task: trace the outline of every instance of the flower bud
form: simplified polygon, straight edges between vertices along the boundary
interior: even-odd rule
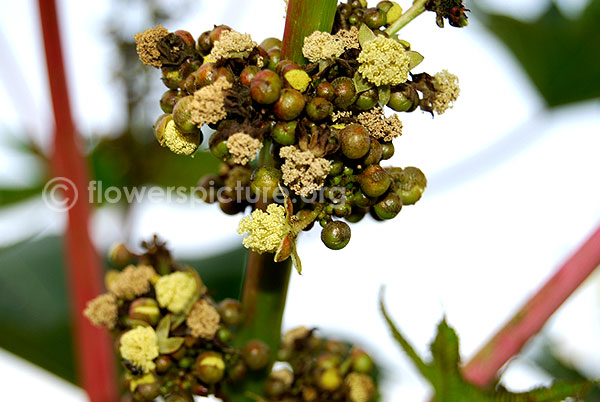
[[[342,378],[337,368],[330,368],[325,370],[319,375],[318,380],[318,386],[322,389],[328,391],[334,391],[339,388],[342,384]]]
[[[236,300],[230,298],[222,300],[219,304],[218,309],[222,320],[225,324],[234,326],[238,325],[242,322],[243,316],[242,310],[242,306],[240,302]]]
[[[344,222],[340,221],[333,221],[326,224],[321,233],[321,239],[325,245],[329,248],[333,250],[339,250],[345,247],[349,243],[351,236],[351,230],[348,224]]]
[[[137,320],[146,322],[153,326],[157,324],[159,320],[160,316],[160,311],[157,303],[155,299],[149,298],[138,298],[131,303],[129,309],[129,317],[133,320]]]
[[[128,248],[122,243],[114,244],[109,253],[109,261],[114,265],[119,268],[124,267],[130,263],[134,256]]]
[[[350,124],[340,131],[340,138],[342,153],[347,157],[351,159],[357,159],[366,155],[369,151],[371,140],[367,130],[362,126],[358,124]]]
[[[392,180],[389,174],[379,165],[374,164],[367,167],[358,177],[358,181],[364,194],[370,197],[378,197],[382,195],[387,191],[391,184]]]
[[[263,368],[267,366],[269,362],[270,358],[270,348],[264,342],[255,339],[247,342],[242,349],[241,352],[242,357],[247,366],[252,370],[258,370]]]
[[[206,384],[213,384],[219,382],[223,377],[225,370],[225,364],[221,354],[213,351],[206,351],[197,357],[194,367],[194,371],[197,377]]]

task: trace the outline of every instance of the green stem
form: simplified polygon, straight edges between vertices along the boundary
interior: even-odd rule
[[[279,263],[274,262],[272,253],[259,254],[249,251],[241,299],[244,309],[244,320],[236,337],[236,346],[241,347],[249,340],[258,339],[266,343],[271,350],[271,360],[269,365],[259,372],[250,372],[244,381],[234,386],[224,389],[224,397],[235,402],[252,400],[247,393],[262,394],[265,379],[268,375],[277,356],[281,338],[281,326],[286,300],[292,264],[291,258]],[[337,5],[336,0],[289,0],[282,49],[282,58],[290,59],[300,64],[306,63],[301,52],[304,38],[316,30],[330,32],[332,27]],[[273,166],[274,162],[270,142],[265,144],[259,158],[259,166]],[[265,209],[266,205],[258,203],[257,208]]]
[[[425,6],[428,0],[416,0],[413,4],[405,13],[401,15],[399,19],[386,29],[386,33],[392,35],[396,33],[414,19],[425,11],[426,11]]]

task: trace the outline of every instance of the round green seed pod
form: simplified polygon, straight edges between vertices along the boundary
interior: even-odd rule
[[[383,152],[383,148],[377,139],[372,139],[370,145],[369,151],[365,157],[363,161],[366,166],[379,163],[381,161]]]
[[[250,187],[253,193],[261,197],[266,197],[268,200],[272,200],[276,194],[279,188],[279,183],[282,177],[282,173],[279,169],[269,166],[263,166],[253,172],[251,179]]]
[[[396,193],[392,192],[388,192],[388,193],[383,199],[376,203],[373,207],[375,213],[382,219],[391,219],[395,217],[400,211],[402,207],[402,202],[400,197]]]
[[[355,101],[354,105],[358,110],[363,111],[369,110],[373,108],[377,104],[379,100],[378,91],[374,88],[370,89],[360,93]]]
[[[329,101],[333,101],[335,97],[335,90],[334,86],[330,83],[326,81],[322,81],[317,85],[316,92],[318,97],[321,97]]]
[[[405,84],[401,84],[391,89],[390,98],[387,106],[394,110],[398,112],[412,112],[419,106],[420,100],[418,93],[412,85]]]
[[[270,37],[265,39],[261,42],[259,46],[261,47],[267,52],[272,49],[277,48],[281,48],[282,43],[281,39],[273,37]]]
[[[358,124],[350,124],[340,131],[340,138],[342,153],[347,157],[351,159],[357,159],[363,157],[369,152],[371,140],[367,130],[362,126]]]
[[[377,8],[370,8],[365,11],[363,18],[364,23],[371,29],[377,29],[381,27],[387,23],[387,17],[385,11]]]
[[[325,98],[321,97],[315,97],[310,100],[306,106],[306,113],[309,118],[314,122],[318,122],[325,119],[332,113],[333,109],[333,104]]]
[[[258,72],[252,81],[250,86],[251,96],[254,101],[261,104],[271,104],[276,102],[279,98],[282,86],[282,82],[279,76],[273,71],[266,69]]]
[[[427,179],[421,170],[415,167],[406,167],[405,169],[395,168],[390,169],[390,173],[393,179],[393,189],[396,194],[400,196],[404,205],[413,205],[420,199],[427,185]]]
[[[321,232],[321,239],[325,245],[329,248],[333,250],[339,250],[345,247],[349,243],[351,236],[351,230],[348,224],[344,222],[340,221],[332,221],[327,223]]]
[[[305,105],[304,95],[296,89],[286,88],[282,90],[280,95],[274,106],[273,110],[275,114],[279,119],[287,121],[295,119],[301,114],[304,109]]]
[[[263,342],[259,340],[254,339],[247,342],[242,348],[241,353],[242,358],[248,367],[252,370],[258,370],[263,368],[267,366],[270,360],[270,348]]]
[[[173,109],[175,105],[181,98],[180,94],[178,90],[171,90],[166,91],[162,96],[160,100],[160,107],[164,113],[172,113]]]
[[[387,160],[391,158],[394,154],[395,152],[395,148],[392,142],[386,142],[382,144],[382,160]]]
[[[198,356],[194,365],[194,372],[201,381],[207,384],[213,384],[218,382],[223,378],[225,371],[225,364],[221,354],[213,351],[207,351]]]
[[[337,107],[342,108],[346,108],[352,105],[356,99],[357,95],[353,80],[348,77],[339,77],[331,82],[335,90],[335,97],[333,102]]]
[[[388,173],[379,165],[375,164],[369,166],[357,177],[362,190],[365,195],[371,197],[378,197],[384,194],[388,189],[392,183],[392,179]]]
[[[295,131],[298,123],[297,119],[291,121],[278,121],[275,125],[272,130],[271,135],[274,141],[281,145],[293,145],[296,141]]]
[[[221,301],[218,306],[222,321],[228,325],[238,325],[242,322],[243,316],[242,310],[243,310],[241,303],[239,301],[232,299],[228,298]]]

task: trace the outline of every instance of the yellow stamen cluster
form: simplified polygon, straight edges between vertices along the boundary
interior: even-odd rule
[[[306,90],[311,81],[311,77],[303,70],[299,69],[293,69],[285,73],[284,77],[289,84],[295,89],[301,92],[307,91]]]
[[[108,293],[99,296],[88,302],[83,314],[91,321],[93,325],[101,327],[101,325],[110,329],[114,328],[118,318],[118,311],[117,298],[112,294]]]
[[[340,119],[343,118],[351,117],[352,116],[352,112],[350,111],[341,110],[339,111],[334,111],[331,117],[332,122],[335,122]]]
[[[108,290],[116,296],[120,298],[131,299],[136,296],[140,296],[150,291],[152,281],[157,275],[154,269],[150,266],[139,265],[139,266],[129,265],[121,272],[113,276],[107,284]]]
[[[406,82],[408,78],[409,66],[410,60],[403,46],[394,39],[378,36],[378,37],[364,44],[361,52],[357,60],[360,64],[358,68],[359,73],[366,79],[377,86],[386,85],[397,85]]]
[[[224,77],[219,77],[215,82],[198,90],[194,94],[194,99],[191,103],[191,119],[199,128],[204,124],[216,123],[225,118],[227,114],[224,107],[225,103],[225,95],[224,91],[231,88],[232,84]]]
[[[250,51],[256,47],[257,43],[252,40],[250,34],[242,34],[233,30],[228,31],[223,31],[218,39],[214,44],[209,57],[212,59],[217,60],[230,57],[232,54]]]
[[[140,61],[144,64],[159,68],[163,65],[160,59],[160,53],[157,48],[157,43],[169,33],[165,28],[159,25],[157,27],[135,35],[134,38],[136,42],[136,48]]]
[[[195,303],[186,320],[187,326],[191,329],[191,333],[193,337],[201,338],[209,340],[213,339],[219,327],[220,316],[217,310],[209,303],[203,299]]]
[[[180,313],[190,304],[197,290],[197,285],[193,276],[188,273],[179,271],[163,276],[156,282],[155,287],[157,301],[161,307],[165,307],[173,313]]]
[[[395,114],[388,118],[386,118],[381,107],[379,105],[371,110],[360,113],[357,117],[358,121],[368,130],[371,137],[384,140],[385,141],[391,141],[402,134],[402,123],[396,114]]]
[[[177,127],[174,121],[171,120],[166,123],[161,145],[165,146],[175,154],[188,156],[193,154],[198,149],[200,138],[198,134],[194,133],[190,134],[182,133]]]
[[[285,211],[284,207],[276,204],[269,204],[267,208],[266,212],[258,209],[252,212],[252,214],[243,218],[240,222],[238,230],[239,234],[249,233],[247,237],[243,238],[242,242],[245,247],[249,248],[258,253],[275,253],[289,230],[286,220]]]
[[[298,195],[305,197],[310,196],[313,192],[321,189],[330,170],[331,166],[331,162],[324,158],[316,157],[311,151],[301,151],[294,146],[288,146],[280,148],[280,157],[285,159],[285,163],[281,166],[283,182],[293,191]]]
[[[124,333],[120,339],[120,353],[123,359],[127,360],[147,373],[155,368],[154,359],[159,356],[158,338],[153,328],[144,326],[140,326]]]
[[[230,136],[227,141],[227,147],[234,163],[242,165],[246,165],[250,161],[255,159],[258,152],[262,148],[263,144],[260,140],[254,138],[247,134],[240,132],[241,133],[236,133]]]
[[[436,91],[432,103],[433,109],[437,114],[441,115],[448,109],[452,108],[459,95],[460,91],[458,83],[458,77],[444,69],[434,75],[434,86]]]
[[[348,397],[350,402],[367,402],[371,400],[374,394],[375,390],[375,386],[372,379],[368,375],[354,372],[352,372],[346,377],[345,382],[346,386],[348,389]]]

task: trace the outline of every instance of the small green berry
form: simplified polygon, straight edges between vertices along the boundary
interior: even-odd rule
[[[225,324],[234,326],[240,324],[243,318],[242,307],[241,303],[239,301],[232,299],[228,298],[223,300],[219,303],[219,310],[222,320]]]
[[[173,112],[173,119],[175,123],[181,132],[188,134],[197,132],[200,130],[194,122],[193,122],[191,117],[192,103],[194,101],[194,97],[190,95],[182,98],[176,103]]]
[[[329,248],[333,250],[339,250],[345,247],[349,243],[351,236],[351,230],[348,224],[344,222],[340,221],[332,221],[327,223],[321,232],[321,239],[325,245]]]
[[[281,145],[292,145],[296,142],[295,131],[298,123],[296,119],[291,121],[278,121],[273,128],[271,135],[274,141]]]
[[[305,105],[304,95],[296,89],[286,88],[282,90],[280,95],[274,106],[273,110],[275,114],[279,119],[287,121],[295,119],[301,114],[304,109]]]
[[[251,95],[252,99],[261,104],[271,104],[276,102],[279,98],[282,86],[282,82],[279,76],[273,71],[266,69],[258,72],[252,81],[250,87]]]
[[[164,113],[172,113],[173,109],[175,105],[181,98],[179,91],[171,89],[165,92],[162,96],[160,100],[160,107]]]
[[[364,16],[364,22],[369,28],[373,29],[377,29],[381,27],[387,23],[386,11],[376,8],[370,8],[365,11]]]
[[[324,98],[329,101],[333,101],[335,97],[335,90],[334,86],[330,83],[326,81],[321,81],[317,86],[316,90],[317,96]]]
[[[241,351],[242,358],[248,367],[252,370],[258,370],[263,368],[267,366],[270,360],[270,348],[264,342],[255,339],[247,342],[243,347]]]
[[[399,85],[391,89],[390,99],[387,105],[392,109],[398,112],[411,112],[415,110],[419,105],[420,100],[417,92],[412,85],[404,84]]]
[[[335,97],[333,102],[337,107],[342,108],[346,108],[353,104],[357,97],[356,90],[354,83],[352,79],[348,77],[338,77],[331,83],[335,89]]]
[[[389,192],[383,199],[376,203],[373,207],[375,213],[382,219],[391,219],[395,217],[400,211],[402,207],[402,203],[401,199],[397,194],[393,192]]]
[[[363,157],[369,152],[371,140],[367,130],[362,126],[358,124],[350,124],[340,131],[340,138],[342,153],[347,157],[351,159],[357,159]]]
[[[363,161],[366,166],[379,163],[382,159],[383,149],[382,145],[380,144],[378,140],[372,139],[370,145],[369,151],[365,157]]]
[[[379,165],[375,164],[373,165],[369,165],[358,177],[361,188],[365,195],[372,197],[378,197],[384,194],[388,189],[392,183],[392,179],[388,173]]]
[[[265,197],[269,200],[273,199],[279,189],[279,183],[282,177],[282,173],[279,169],[269,166],[264,166],[252,172],[250,187],[253,193],[261,197]]]
[[[240,82],[244,85],[249,87],[250,86],[252,81],[256,75],[260,70],[257,66],[253,66],[251,65],[245,67],[240,74]]]
[[[225,364],[221,354],[213,351],[207,351],[198,356],[194,365],[194,371],[197,377],[203,382],[207,384],[213,384],[218,382],[223,378],[225,371]]]
[[[333,104],[325,98],[321,97],[313,97],[308,103],[306,107],[306,112],[309,118],[315,122],[318,122],[328,117],[332,113],[333,109]]]
[[[267,68],[273,71],[275,71],[279,62],[280,62],[281,58],[281,50],[278,48],[272,48],[271,50],[267,51],[268,57],[268,63]]]
[[[354,104],[356,108],[362,111],[370,110],[378,103],[379,99],[378,91],[374,88],[365,91],[359,94]]]
[[[395,150],[394,146],[392,142],[384,142],[382,145],[382,160],[387,160],[391,158],[394,154]]]
[[[277,48],[281,49],[282,42],[279,38],[271,37],[265,39],[261,42],[259,46],[261,47],[267,52],[272,49]]]

